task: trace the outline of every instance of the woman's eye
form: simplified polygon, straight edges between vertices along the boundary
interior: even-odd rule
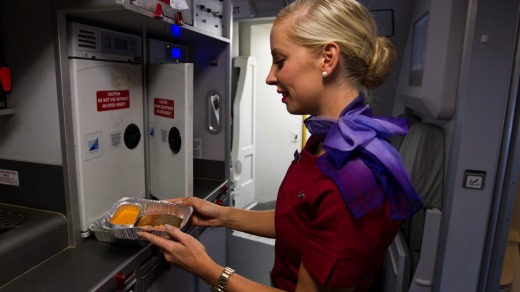
[[[282,60],[274,61],[274,64],[280,67],[280,68],[283,67],[285,61],[284,59],[280,59]]]

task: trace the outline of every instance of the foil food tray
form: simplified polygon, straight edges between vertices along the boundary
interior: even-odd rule
[[[193,212],[193,206],[184,206],[164,201],[135,198],[126,197],[117,201],[104,216],[94,222],[89,226],[97,241],[110,242],[132,243],[135,241],[146,242],[137,235],[137,232],[144,230],[151,233],[165,238],[169,238],[167,231],[143,228],[134,226],[126,228],[114,227],[109,221],[109,220],[121,205],[130,204],[135,204],[141,206],[141,211],[140,216],[145,215],[168,214],[174,215],[182,219],[179,229],[184,230],[187,226],[188,221]]]

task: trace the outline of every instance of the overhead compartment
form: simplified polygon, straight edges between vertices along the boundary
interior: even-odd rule
[[[196,40],[202,37],[209,37],[229,42],[232,17],[230,1],[212,0],[98,0],[91,1],[70,0],[56,0],[57,10],[69,16],[110,25],[135,31],[143,31],[165,37],[174,37],[181,40]]]

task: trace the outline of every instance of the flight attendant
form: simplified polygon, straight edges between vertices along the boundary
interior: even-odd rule
[[[383,261],[386,250],[395,237],[403,220],[408,218],[421,208],[422,203],[411,184],[398,153],[387,141],[387,137],[407,134],[406,121],[394,118],[374,117],[364,98],[369,90],[376,88],[386,80],[395,57],[395,49],[388,39],[378,36],[375,24],[368,10],[355,0],[296,0],[281,11],[273,23],[270,39],[273,63],[265,82],[275,87],[290,114],[311,116],[304,122],[312,134],[303,150],[295,156],[279,189],[275,210],[267,211],[255,211],[221,206],[196,198],[171,199],[195,207],[191,223],[198,226],[225,227],[261,236],[275,239],[275,258],[271,276],[273,285],[267,286],[246,279],[229,267],[221,267],[209,257],[203,245],[191,236],[171,227],[167,229],[173,240],[167,240],[145,232],[140,235],[161,248],[167,261],[201,278],[216,291],[367,291]]]

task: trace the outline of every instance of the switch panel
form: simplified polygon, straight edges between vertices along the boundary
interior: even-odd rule
[[[465,170],[464,174],[464,178],[463,187],[469,189],[474,189],[483,190],[485,185],[485,181],[486,173],[485,171],[477,170]]]
[[[189,0],[176,2],[177,1],[163,0],[132,0],[130,3],[133,5],[143,8],[156,14],[156,18],[166,17],[170,19],[175,23],[179,21],[183,21],[183,24],[193,25],[192,6],[192,1]]]
[[[229,16],[225,7],[225,1],[221,0],[194,0],[193,11],[194,9],[194,26],[200,29],[211,33],[217,36],[228,37],[225,33],[226,29],[225,25],[226,19]]]

